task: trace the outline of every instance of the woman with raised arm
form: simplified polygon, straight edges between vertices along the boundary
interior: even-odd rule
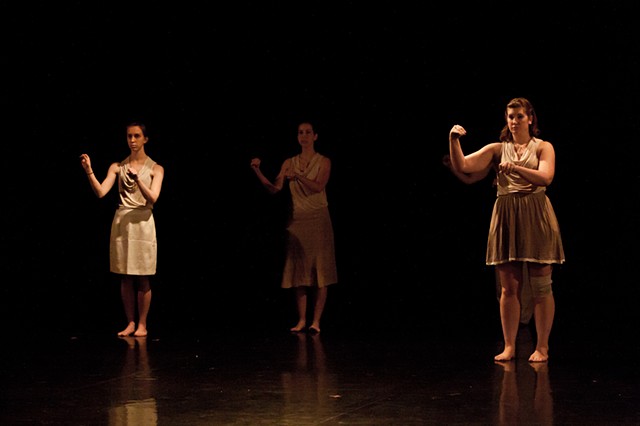
[[[302,122],[298,125],[297,138],[301,149],[299,154],[285,160],[273,182],[264,176],[260,168],[261,161],[258,157],[252,159],[250,165],[261,183],[269,193],[274,194],[282,190],[286,182],[289,186],[292,203],[292,211],[287,228],[286,258],[281,284],[281,288],[294,288],[299,321],[289,330],[293,332],[300,332],[306,330],[308,293],[312,292],[314,302],[312,320],[307,332],[316,334],[320,332],[320,323],[327,297],[327,286],[337,283],[337,273],[335,257],[333,228],[328,206],[326,187],[330,177],[331,169],[331,160],[314,149],[318,135],[310,122]]]
[[[500,134],[500,141],[488,144],[465,157],[459,140],[468,133],[461,125],[453,125],[449,135],[449,148],[452,169],[457,173],[473,174],[483,172],[493,165],[497,166],[497,195],[492,214],[489,230],[486,257],[486,264],[495,266],[498,279],[502,288],[500,300],[500,312],[504,342],[504,350],[494,358],[496,362],[508,361],[516,357],[516,341],[521,315],[521,297],[531,296],[532,300],[537,339],[535,351],[529,356],[529,362],[547,362],[549,355],[549,338],[555,314],[555,304],[552,288],[552,269],[554,264],[563,264],[565,259],[560,230],[554,209],[545,191],[553,180],[555,172],[555,152],[552,144],[537,137],[540,133],[536,114],[531,103],[526,98],[514,98],[507,104],[505,114],[506,123]]]
[[[81,154],[80,159],[92,189],[98,198],[103,198],[117,182],[119,195],[119,203],[112,221],[110,237],[110,271],[121,276],[121,296],[127,321],[126,327],[117,334],[121,337],[132,335],[142,337],[147,335],[147,318],[151,302],[150,276],[155,275],[157,262],[157,242],[153,208],[160,194],[164,175],[164,168],[151,159],[145,152],[145,145],[149,140],[145,125],[140,123],[131,123],[126,128],[126,137],[130,153],[123,161],[111,164],[103,181],[99,181],[92,168],[89,154]],[[137,310],[138,322],[136,327],[136,308]]]

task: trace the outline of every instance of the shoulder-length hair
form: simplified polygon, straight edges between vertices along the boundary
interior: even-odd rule
[[[505,122],[507,119],[507,112],[509,108],[523,108],[527,116],[531,119],[531,123],[529,126],[529,136],[534,137],[540,135],[540,130],[538,127],[538,119],[533,106],[530,101],[525,98],[520,97],[510,100],[505,109]],[[500,141],[513,141],[513,137],[507,122],[500,133]]]

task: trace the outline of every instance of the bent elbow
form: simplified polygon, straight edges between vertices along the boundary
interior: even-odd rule
[[[459,164],[453,161],[452,161],[451,165],[451,169],[455,172],[466,174],[467,174],[471,173],[467,170],[466,164],[463,162]]]
[[[545,186],[549,186],[552,182],[554,179],[554,173],[551,173],[543,175],[543,181]]]

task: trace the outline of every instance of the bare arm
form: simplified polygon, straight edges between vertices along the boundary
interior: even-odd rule
[[[553,180],[555,173],[555,152],[552,144],[548,142],[544,141],[540,145],[537,154],[539,158],[539,164],[537,170],[516,165],[508,162],[504,162],[499,165],[499,173],[509,173],[513,172],[517,173],[532,184],[540,186],[549,186]]]
[[[112,163],[109,168],[105,179],[100,183],[92,169],[90,158],[87,154],[81,154],[80,158],[82,167],[83,167],[88,177],[91,188],[98,198],[103,198],[112,188],[116,180],[119,169],[119,163]]]
[[[260,168],[261,160],[258,158],[252,158],[250,165],[252,169],[258,178],[261,183],[270,194],[275,194],[282,190],[284,183],[285,178],[289,175],[290,166],[291,160],[289,159],[285,160],[282,165],[279,173],[276,177],[273,184],[269,179],[265,177]]]
[[[499,155],[501,147],[501,143],[489,143],[478,150],[470,154],[465,156],[460,145],[460,138],[466,134],[466,130],[462,126],[454,125],[451,130],[449,136],[449,146],[452,169],[456,172],[470,174],[485,172],[485,177],[491,167],[495,158]]]
[[[466,184],[472,184],[481,180],[485,178],[488,174],[491,168],[491,167],[479,172],[471,173],[464,173],[456,171],[452,166],[450,156],[449,154],[444,156],[442,161],[445,166],[450,169],[453,174],[461,181]]]
[[[155,204],[160,195],[164,174],[164,169],[160,164],[155,164],[151,171],[151,175],[152,179],[150,187],[147,187],[143,182],[138,179],[136,170],[130,167],[127,172],[137,184],[144,198],[151,204]]]

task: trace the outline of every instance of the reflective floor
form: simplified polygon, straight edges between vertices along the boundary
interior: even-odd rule
[[[497,365],[491,359],[500,347],[500,335],[485,324],[464,326],[402,328],[397,324],[384,328],[326,326],[320,335],[290,334],[278,324],[267,323],[255,329],[241,327],[185,333],[169,326],[144,338],[120,338],[105,328],[92,333],[70,333],[63,330],[7,335],[0,360],[0,425],[306,425],[543,424],[547,425],[640,424],[640,393],[637,344],[631,347],[613,338],[597,346],[585,328],[582,334],[563,335],[568,327],[557,327],[551,361],[537,365],[526,362],[535,338],[531,327],[520,328],[517,360]]]

